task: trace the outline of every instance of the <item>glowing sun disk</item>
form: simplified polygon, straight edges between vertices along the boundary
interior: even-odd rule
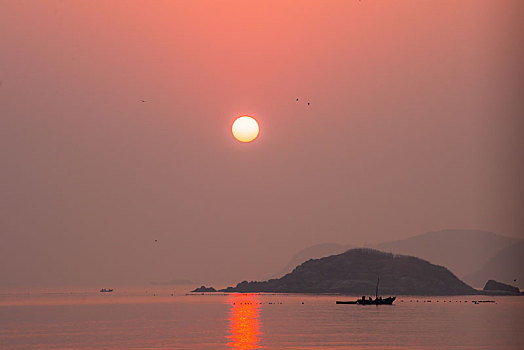
[[[256,120],[249,116],[241,116],[235,120],[232,126],[232,131],[233,135],[238,141],[243,142],[250,142],[254,140],[258,136],[259,132],[259,126]]]

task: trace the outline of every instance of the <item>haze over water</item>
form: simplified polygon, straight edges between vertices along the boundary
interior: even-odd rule
[[[42,291],[29,294],[4,292],[0,300],[0,349],[11,349],[230,349],[389,349],[522,349],[524,345],[524,327],[521,321],[524,314],[524,299],[517,297],[401,297],[391,306],[335,305],[336,300],[350,300],[357,297],[259,294],[200,295],[171,294],[170,290],[149,289],[147,294],[143,288],[115,291],[112,295],[90,291],[58,292]],[[496,303],[473,304],[471,300],[483,300],[494,299]]]

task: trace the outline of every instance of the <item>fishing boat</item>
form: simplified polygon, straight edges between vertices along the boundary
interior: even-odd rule
[[[386,298],[378,297],[379,278],[377,278],[376,292],[375,299],[371,297],[366,298],[365,296],[362,296],[362,298],[355,301],[336,301],[336,304],[349,304],[370,305],[392,305],[393,303],[396,299],[396,297],[390,297]]]
[[[101,292],[105,292],[103,293],[108,292],[113,292],[113,289],[109,289],[103,288],[99,291]]]
[[[370,296],[367,300],[364,295],[362,298],[357,300],[355,304],[364,305],[391,305],[395,301],[396,297],[390,297],[386,298],[378,297],[374,299],[373,300]]]

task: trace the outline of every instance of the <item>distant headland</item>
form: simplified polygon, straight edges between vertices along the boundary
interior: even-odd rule
[[[201,293],[199,292],[203,293],[216,292],[218,291],[214,288],[212,287],[207,287],[203,285],[202,286],[191,291],[193,293],[197,293],[195,292]]]
[[[459,295],[494,294],[494,291],[487,292],[476,290],[459,279],[447,269],[416,257],[382,252],[374,249],[360,248],[349,250],[343,253],[318,259],[311,259],[298,266],[290,273],[281,278],[260,282],[255,281],[238,283],[235,287],[230,287],[220,290],[220,292],[260,292],[283,293],[333,293],[351,295],[366,295],[374,292],[377,279],[380,276],[380,287],[379,294],[384,295]]]

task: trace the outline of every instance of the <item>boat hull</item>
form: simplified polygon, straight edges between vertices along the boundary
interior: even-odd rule
[[[357,301],[336,301],[336,304],[348,304],[369,305],[392,305],[393,303],[396,299],[396,297],[387,297],[389,298],[364,299],[366,298],[355,300]]]

